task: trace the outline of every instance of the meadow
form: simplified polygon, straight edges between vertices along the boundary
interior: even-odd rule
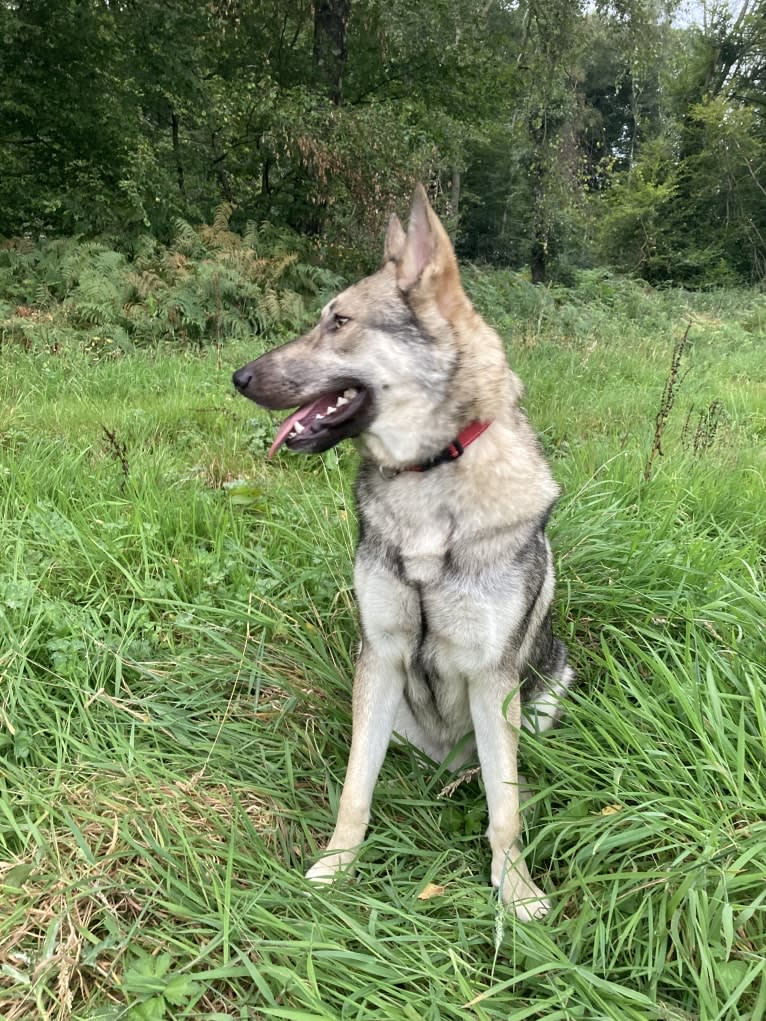
[[[532,874],[553,898],[546,922],[522,924],[499,905],[490,887],[481,780],[441,773],[404,748],[389,753],[377,790],[370,833],[354,876],[316,890],[302,876],[331,830],[348,752],[355,621],[351,576],[355,529],[352,490],[356,454],[350,443],[317,458],[265,457],[277,420],[232,394],[230,372],[282,338],[278,302],[250,340],[244,332],[128,344],[125,330],[73,320],[57,334],[50,310],[5,305],[0,326],[0,1012],[9,1021],[224,1019],[447,1021],[754,1021],[766,1017],[766,355],[766,295],[747,289],[696,293],[652,288],[591,270],[572,287],[535,288],[512,272],[468,270],[465,282],[477,305],[506,338],[511,363],[526,384],[525,404],[564,492],[549,527],[558,565],[557,630],[568,642],[581,680],[558,731],[522,740],[523,769],[533,787],[524,837]],[[648,463],[672,354],[689,326],[688,339],[656,456]]]

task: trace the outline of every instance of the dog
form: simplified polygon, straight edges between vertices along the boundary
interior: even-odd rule
[[[544,732],[556,722],[573,677],[565,645],[554,637],[550,619],[555,574],[545,526],[559,493],[536,437],[519,405],[522,384],[508,366],[500,337],[476,312],[462,287],[453,246],[420,185],[413,198],[406,232],[394,214],[386,232],[383,267],[330,300],[311,331],[241,367],[232,378],[237,391],[267,409],[298,408],[279,427],[268,457],[282,446],[308,454],[327,450],[345,438],[355,437],[362,458],[356,484],[360,532],[353,576],[363,634],[353,683],[352,744],[335,830],[321,858],[306,873],[310,880],[327,882],[352,865],[368,825],[374,787],[393,734],[415,746],[432,759],[456,767],[476,750],[488,802],[492,883],[522,921],[546,915],[550,902],[531,878],[522,854],[517,753],[521,725]]]

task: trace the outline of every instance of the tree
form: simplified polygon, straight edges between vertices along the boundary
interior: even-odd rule
[[[605,191],[600,211],[600,255],[653,281],[668,280],[692,285],[763,279],[766,269],[766,190],[763,183],[763,169],[766,165],[766,132],[763,92],[765,62],[766,14],[762,4],[752,11],[747,0],[736,11],[714,6],[704,24],[674,31],[657,71],[660,77],[661,125],[652,141],[639,154],[632,173],[616,173],[611,189]]]
[[[314,32],[313,57],[320,81],[333,103],[337,105],[341,103],[343,73],[347,55],[347,29],[350,10],[350,0],[314,0]]]
[[[140,147],[140,127],[135,100],[129,82],[115,70],[122,60],[113,12],[106,4],[73,0],[19,0],[12,6],[0,5],[0,29],[3,39],[0,109],[0,157],[4,168],[0,178],[0,232],[34,230],[54,225],[68,232],[102,230],[112,219],[114,206],[118,217],[129,222],[140,215],[122,184],[132,151]]]
[[[0,26],[4,41],[0,82],[0,230],[3,234],[110,233],[128,247],[146,230],[163,240],[173,235],[176,220],[210,221],[221,202],[232,208],[232,225],[267,220],[310,236],[317,256],[358,269],[378,261],[380,232],[392,208],[402,204],[417,180],[425,181],[463,256],[528,267],[533,280],[543,283],[599,258],[651,277],[698,283],[734,277],[760,279],[764,273],[766,130],[766,6],[743,0],[736,10],[713,6],[703,26],[672,27],[668,15],[674,0],[603,0],[595,6],[576,0],[436,0],[424,6],[401,0],[31,0],[0,2]]]

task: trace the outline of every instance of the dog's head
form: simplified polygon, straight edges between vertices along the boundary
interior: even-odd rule
[[[268,409],[298,408],[279,427],[269,457],[283,444],[293,450],[311,453],[325,451],[345,438],[364,435],[368,449],[379,462],[393,465],[411,462],[441,450],[461,428],[478,415],[470,391],[455,385],[458,374],[465,376],[467,345],[475,344],[473,377],[481,377],[484,369],[505,363],[498,337],[476,314],[463,290],[452,246],[421,185],[415,191],[406,233],[396,215],[391,218],[385,240],[385,259],[381,269],[340,293],[326,305],[316,326],[303,336],[250,362],[233,375],[234,386],[242,394]]]

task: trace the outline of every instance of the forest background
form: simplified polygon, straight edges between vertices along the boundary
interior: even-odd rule
[[[0,237],[33,240],[64,235],[99,239],[131,257],[148,236],[165,244],[177,238],[178,222],[207,223],[223,205],[234,230],[268,223],[281,246],[309,252],[310,259],[352,274],[378,261],[381,227],[393,208],[402,208],[416,180],[425,180],[464,258],[530,270],[532,281],[564,280],[577,268],[604,264],[650,281],[695,287],[761,281],[766,273],[766,4],[751,1],[693,6],[650,0],[587,3],[570,0],[385,0],[120,0],[4,0],[0,5]]]

